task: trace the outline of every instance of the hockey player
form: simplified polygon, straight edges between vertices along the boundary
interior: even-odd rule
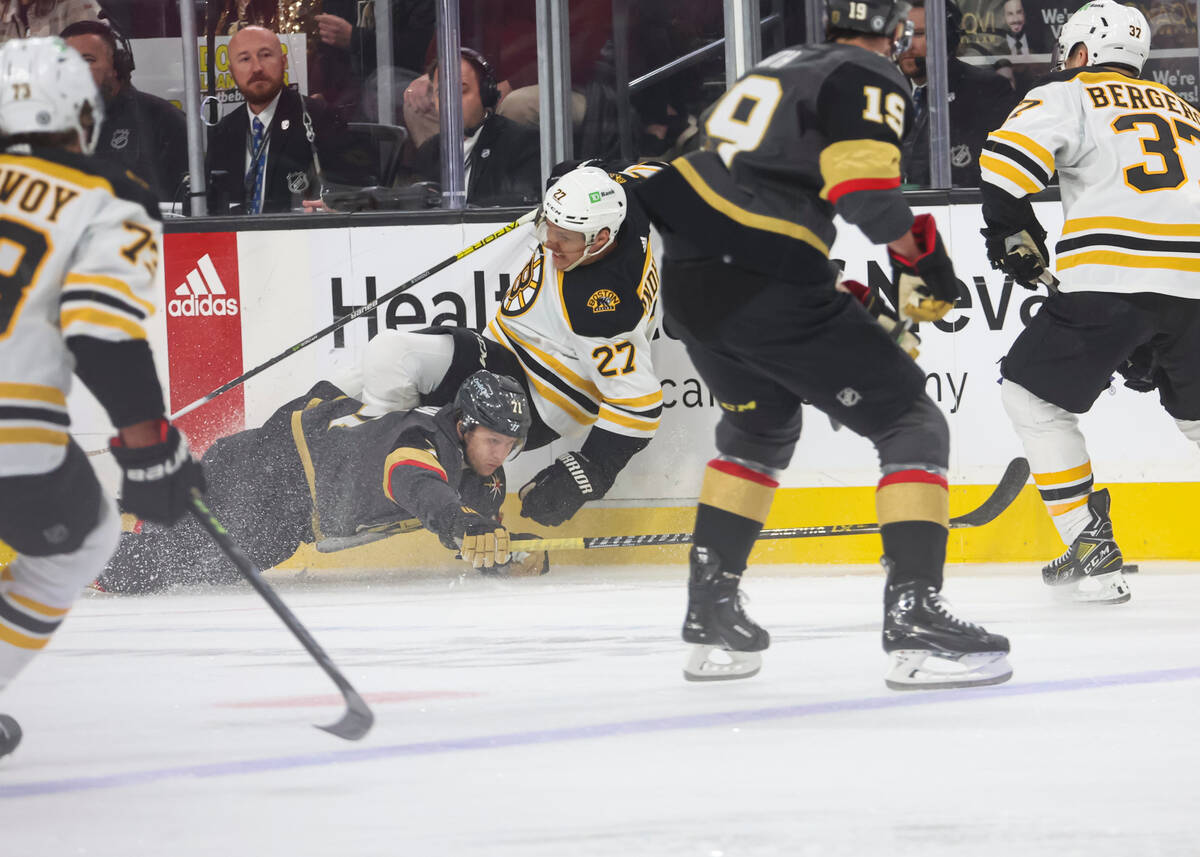
[[[528,401],[512,379],[481,370],[464,381],[451,405],[365,417],[359,403],[328,382],[320,382],[305,395],[282,406],[262,427],[219,439],[203,458],[210,487],[207,503],[251,559],[261,568],[271,568],[291,556],[302,542],[314,541],[321,550],[339,550],[424,526],[438,535],[443,544],[486,573],[512,575],[539,574],[548,570],[545,554],[510,556],[507,531],[498,519],[505,492],[503,463],[524,442],[530,423]],[[169,529],[146,523],[138,533],[126,534],[98,584],[105,591],[130,593],[151,591],[175,584],[232,582],[240,576],[193,520]]]
[[[82,451],[70,435],[66,400],[73,370],[103,405],[117,431],[110,448],[124,472],[123,503],[132,512],[167,525],[184,513],[191,488],[203,482],[183,436],[164,419],[164,404],[144,326],[150,314],[161,232],[155,200],[144,188],[90,155],[104,114],[88,65],[58,38],[9,41],[0,48],[0,238],[0,416],[0,538],[18,553],[0,578],[0,690],[49,642],[81,590],[100,572],[118,540],[119,518]],[[0,757],[13,750],[22,735],[14,719],[0,714]]]
[[[1200,289],[1195,273],[1200,249],[1192,240],[1200,233],[1200,188],[1193,178],[1200,173],[1200,112],[1162,83],[1138,79],[1150,47],[1150,28],[1140,10],[1105,0],[1081,6],[1062,27],[1058,41],[1062,69],[1028,93],[1001,128],[991,133],[981,161],[988,258],[1026,288],[1048,283],[1053,293],[1010,349],[1001,366],[1003,404],[1023,444],[1038,488],[1067,551],[1043,568],[1043,580],[1079,602],[1114,604],[1131,598],[1109,515],[1108,489],[1094,490],[1092,464],[1075,416],[1088,411],[1115,371],[1125,371],[1134,352],[1154,358],[1149,386],[1157,385],[1161,403],[1187,437],[1200,444]],[[1058,170],[1065,222],[1056,250],[1058,280],[1048,270],[1049,256],[1028,196],[1043,189]]]
[[[742,610],[738,582],[801,431],[801,402],[806,400],[875,445],[883,469],[876,496],[887,577],[884,598],[883,648],[893,656],[886,684],[897,689],[995,684],[1009,679],[1008,640],[954,616],[941,594],[948,527],[947,471],[949,438],[946,420],[924,390],[924,374],[854,297],[835,288],[835,269],[828,257],[835,212],[890,249],[902,312],[920,322],[940,319],[958,297],[954,272],[931,216],[914,218],[899,190],[900,142],[910,123],[908,85],[893,62],[911,30],[903,0],[828,0],[828,43],[781,51],[740,79],[705,115],[701,151],[684,156],[647,182],[639,193],[664,241],[664,311],[723,411],[716,430],[717,455],[705,470],[695,526],[684,640],[695,645],[684,674],[694,680],[740,678],[757,673],[770,636]]]
[[[538,243],[528,264],[508,288],[498,312],[482,335],[465,328],[440,326],[414,332],[384,331],[369,342],[362,361],[363,401],[374,412],[446,403],[464,377],[482,367],[517,378],[534,406],[527,448],[536,449],[562,437],[582,440],[579,450],[565,453],[520,489],[521,514],[550,527],[570,519],[586,501],[602,498],[630,459],[648,444],[660,424],[662,390],[651,361],[650,344],[658,323],[658,279],[646,215],[625,191],[658,168],[640,164],[616,173],[586,164],[565,173],[548,189],[536,232]]]

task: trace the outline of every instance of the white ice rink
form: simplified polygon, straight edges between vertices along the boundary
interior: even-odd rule
[[[886,690],[879,638],[881,577],[873,573],[815,576],[813,568],[761,567],[748,573],[749,613],[773,632],[761,675],[741,682],[697,684],[682,681],[683,567],[557,570],[548,578],[501,581],[448,575],[303,585],[275,578],[283,596],[376,710],[376,728],[354,745],[311,728],[341,715],[340,697],[321,671],[249,588],[130,599],[85,597],[45,653],[0,697],[0,709],[19,718],[27,735],[18,752],[0,762],[0,857],[91,855],[178,857],[356,857],[360,855],[653,856],[922,857],[1145,857],[1200,854],[1200,565],[1149,562],[1132,578],[1134,600],[1120,607],[1060,607],[1030,567],[951,567],[946,592],[960,613],[1012,638],[1014,679],[990,689],[899,693]]]

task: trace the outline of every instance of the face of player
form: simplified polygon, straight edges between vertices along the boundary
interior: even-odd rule
[[[923,81],[925,74],[926,40],[925,21],[925,9],[921,7],[913,7],[908,14],[908,19],[913,25],[912,41],[907,51],[902,54],[898,62],[901,71],[907,76],[915,80]]]
[[[120,86],[115,70],[113,53],[109,45],[101,36],[94,34],[82,34],[70,37],[66,40],[67,44],[76,50],[89,65],[94,81],[104,100],[109,101],[119,92]]]
[[[470,134],[481,125],[485,117],[485,109],[482,103],[479,78],[476,68],[467,60],[463,59],[461,63],[462,99],[462,116],[464,132]],[[434,102],[437,106],[437,74],[436,69],[431,77],[434,88]]]
[[[1009,0],[1005,3],[1003,8],[1005,23],[1010,32],[1016,34],[1021,32],[1025,25],[1025,11],[1023,7],[1022,0]]]
[[[230,67],[236,84],[251,108],[257,110],[266,106],[282,90],[286,63],[277,35],[261,27],[247,27],[240,30],[234,35],[229,44]]]
[[[517,442],[516,438],[496,432],[483,426],[476,426],[465,434],[464,439],[465,454],[469,467],[481,476],[489,476],[502,466],[512,452]]]
[[[545,246],[551,253],[556,269],[565,270],[579,261],[587,248],[583,233],[565,229],[547,221]],[[591,246],[591,250],[594,255],[608,243],[610,233],[609,229],[602,229]],[[585,265],[597,260],[600,256],[591,256],[584,261]]]

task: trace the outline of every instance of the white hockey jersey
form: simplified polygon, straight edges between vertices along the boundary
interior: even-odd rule
[[[1062,236],[1054,248],[1062,291],[1149,292],[1200,299],[1200,138],[1200,113],[1165,85],[1098,68],[1056,74],[1055,79],[1031,90],[999,129],[992,132],[980,160],[982,179],[1018,198],[1045,188],[1057,168],[1065,220]]]
[[[563,438],[585,436],[592,426],[629,437],[650,439],[660,424],[663,392],[652,363],[650,344],[659,323],[658,274],[652,251],[648,219],[631,192],[628,213],[619,233],[617,248],[600,261],[565,273],[555,269],[551,254],[538,244],[529,262],[508,289],[485,335],[514,353],[527,374],[531,399],[543,421]],[[625,176],[613,174],[619,182]]]
[[[70,423],[66,403],[75,363],[66,341],[74,335],[114,342],[146,339],[145,321],[154,311],[152,287],[158,262],[161,226],[142,205],[119,196],[111,179],[91,170],[87,160],[70,154],[37,156],[5,153],[0,154],[0,476],[43,473],[56,468],[65,457]]]

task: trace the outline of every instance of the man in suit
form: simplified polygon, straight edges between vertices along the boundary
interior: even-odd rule
[[[1047,54],[1050,49],[1048,42],[1045,25],[1038,22],[1036,9],[1027,10],[1024,0],[1007,0],[1003,7],[1006,45],[1010,55]]]
[[[300,200],[317,198],[323,181],[360,185],[353,155],[344,148],[345,126],[321,102],[304,97],[283,85],[286,62],[277,34],[256,25],[237,30],[228,47],[232,76],[246,103],[222,119],[213,130],[210,142],[207,167],[210,175],[210,204],[212,213],[272,213],[290,211]],[[308,140],[304,121],[306,110],[316,137],[312,143]],[[314,145],[320,161],[321,176],[314,161]]]
[[[494,73],[484,57],[473,49],[463,47],[461,63],[464,141],[463,146],[468,204],[484,206],[537,205],[541,197],[540,160],[540,143],[537,129],[522,125],[494,113],[500,94]],[[419,146],[413,164],[414,173],[424,179],[440,183],[440,153],[441,141],[439,132]],[[430,69],[436,111],[437,74],[435,62]]]

